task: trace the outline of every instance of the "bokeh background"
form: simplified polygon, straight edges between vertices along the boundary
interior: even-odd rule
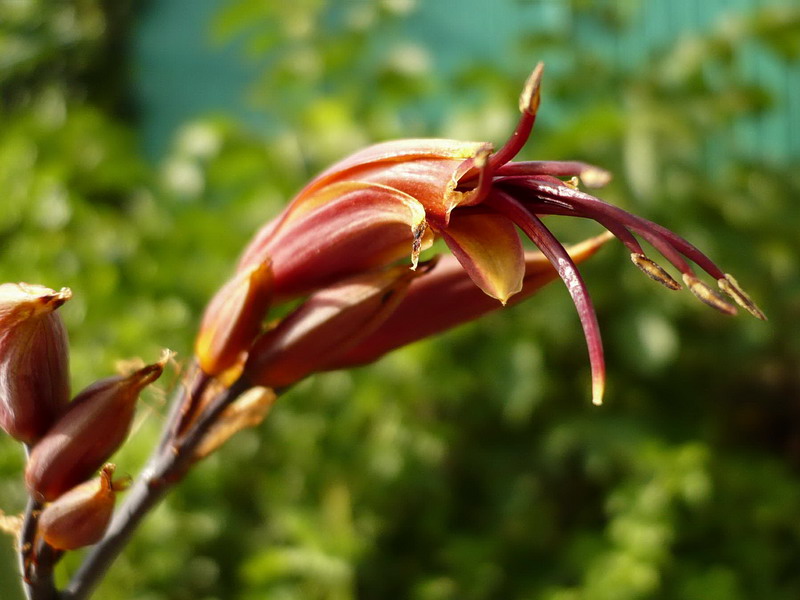
[[[371,367],[313,377],[284,396],[260,429],[243,433],[203,464],[152,514],[104,582],[98,599],[471,600],[797,599],[800,595],[800,274],[800,10],[795,3],[766,0],[571,0],[294,0],[288,3],[257,0],[0,0],[0,279],[71,287],[76,297],[62,309],[71,336],[74,389],[113,372],[117,359],[153,359],[167,346],[186,359],[202,304],[226,277],[246,239],[323,166],[374,140],[432,135],[503,142],[516,119],[517,93],[531,66],[547,61],[540,121],[523,157],[588,160],[615,171],[616,179],[600,196],[682,233],[735,275],[771,317],[767,323],[718,315],[684,293],[673,295],[640,275],[619,245],[610,245],[582,269],[599,310],[609,364],[607,404],[600,409],[590,406],[587,352],[567,293],[557,284],[520,306],[395,353]],[[115,460],[123,472],[137,472],[163,419],[167,382],[143,399],[134,435]],[[9,514],[23,509],[22,451],[4,436],[0,440],[0,507]],[[0,597],[19,598],[11,538],[0,543]],[[563,241],[577,241],[598,228],[551,221]],[[78,562],[70,555],[57,574],[62,582]]]

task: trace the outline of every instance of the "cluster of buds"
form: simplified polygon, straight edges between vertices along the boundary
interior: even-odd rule
[[[665,228],[620,209],[580,190],[578,186],[600,187],[610,180],[608,171],[577,161],[513,161],[532,131],[540,101],[540,85],[543,68],[541,64],[530,74],[520,98],[521,119],[507,143],[495,152],[489,143],[431,139],[404,140],[373,145],[343,160],[313,179],[278,217],[263,227],[242,254],[236,275],[208,307],[195,350],[200,365],[210,377],[225,372],[255,385],[283,389],[311,373],[369,363],[395,348],[474,319],[487,312],[527,297],[558,276],[564,281],[578,312],[589,351],[595,404],[602,402],[605,380],[603,349],[594,307],[576,265],[593,254],[609,237],[616,237],[630,250],[632,262],[650,277],[673,291],[682,287],[666,270],[646,255],[636,236],[646,241],[680,272],[684,283],[701,301],[726,314],[737,311],[722,293],[760,320],[764,315],[733,279],[690,243]],[[566,249],[540,219],[551,214],[594,220],[608,232]],[[288,316],[263,328],[268,305],[298,298],[307,298]],[[420,263],[420,254],[437,239],[442,239],[452,254]],[[690,265],[689,260],[717,280],[720,293],[699,279]],[[520,231],[540,250],[525,252]]]
[[[114,465],[104,466],[98,479],[90,480],[94,473],[112,456],[125,440],[132,423],[136,400],[141,390],[161,375],[167,356],[128,375],[110,377],[91,384],[70,401],[67,335],[58,308],[72,296],[67,288],[57,292],[39,285],[7,283],[0,285],[0,425],[8,434],[26,445],[29,453],[25,476],[30,495],[38,505],[49,503],[41,514],[39,533],[55,549],[71,549],[96,542],[105,531],[113,509],[115,493],[125,486],[112,480]]]

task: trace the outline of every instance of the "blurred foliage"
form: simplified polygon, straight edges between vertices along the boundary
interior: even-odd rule
[[[796,97],[800,11],[787,3],[718,14],[708,25],[649,46],[627,48],[620,40],[639,26],[646,2],[504,3],[504,10],[520,15],[519,35],[502,41],[503,61],[487,56],[438,71],[430,49],[409,32],[420,9],[412,0],[353,2],[229,0],[215,22],[213,35],[221,42],[236,39],[264,69],[249,98],[270,124],[257,132],[231,115],[186,123],[158,165],[142,158],[123,53],[136,20],[134,2],[0,0],[0,279],[72,287],[76,297],[66,307],[75,388],[111,372],[120,358],[153,358],[162,345],[176,349],[185,360],[202,303],[224,279],[246,239],[324,165],[373,140],[439,134],[502,142],[515,121],[516,95],[527,68],[542,57],[548,61],[542,112],[528,157],[584,159],[612,169],[618,178],[601,196],[684,234],[737,276],[770,315],[769,323],[726,319],[682,295],[671,295],[640,276],[619,247],[610,247],[584,269],[605,332],[610,384],[605,408],[589,407],[587,360],[579,326],[564,290],[554,286],[536,299],[442,337],[399,351],[369,368],[314,377],[286,395],[260,430],[245,432],[204,463],[146,522],[97,594],[104,599],[264,598],[345,600],[351,598],[591,600],[797,598],[800,593],[800,386],[799,163],[797,118],[765,126],[786,110],[790,88],[765,75],[784,72]],[[141,465],[162,419],[163,397],[154,393],[144,399],[141,422],[117,461],[124,472]],[[23,507],[22,453],[9,439],[0,441],[0,498],[7,513]],[[0,553],[0,591],[12,599],[17,575],[7,542]],[[597,229],[553,222],[562,238],[574,240]],[[59,575],[63,581],[80,558],[69,555]]]

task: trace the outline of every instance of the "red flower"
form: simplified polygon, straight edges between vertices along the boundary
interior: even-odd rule
[[[341,161],[311,181],[278,218],[264,227],[246,249],[238,267],[243,271],[270,259],[274,275],[273,292],[278,301],[310,293],[357,274],[384,267],[410,253],[412,269],[416,267],[420,251],[441,237],[475,285],[488,295],[504,304],[522,289],[526,271],[524,252],[518,229],[539,248],[566,285],[578,311],[589,350],[593,376],[593,401],[601,403],[605,377],[602,345],[594,308],[574,260],[539,218],[550,214],[593,219],[614,235],[630,250],[632,261],[649,276],[673,290],[682,286],[645,254],[635,234],[648,242],[681,272],[684,283],[701,300],[724,313],[733,314],[737,309],[695,275],[689,260],[716,279],[721,290],[757,318],[765,317],[736,282],[691,244],[665,228],[606,203],[578,189],[579,180],[592,188],[608,182],[608,172],[581,162],[512,162],[531,132],[539,105],[542,64],[529,77],[520,99],[521,118],[509,141],[495,153],[489,144],[438,139],[401,140],[371,146]],[[439,287],[444,302],[456,303],[458,297]],[[421,287],[433,271],[413,282]],[[383,335],[379,327],[373,336]]]

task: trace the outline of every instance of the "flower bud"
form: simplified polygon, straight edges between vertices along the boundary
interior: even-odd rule
[[[245,365],[245,377],[253,384],[275,388],[287,387],[314,372],[324,369],[328,362],[372,332],[389,316],[403,296],[412,280],[424,273],[425,269],[413,271],[401,266],[352,278],[312,295],[296,310],[284,319],[273,329],[262,334],[255,343]]]
[[[116,466],[112,464],[107,464],[102,469],[99,476],[74,487],[45,508],[39,518],[39,531],[46,543],[58,550],[71,550],[94,544],[102,538],[109,524],[113,511],[117,492],[125,489],[130,481],[126,478],[115,482],[111,480]]]
[[[243,355],[252,343],[258,333],[271,299],[272,285],[272,274],[270,265],[266,262],[241,271],[218,291],[206,309],[195,345],[195,353],[201,368],[208,375],[216,375],[232,367]]]
[[[68,348],[66,332],[61,317],[55,310],[71,297],[70,289],[65,288],[58,292],[39,285],[5,283],[0,286],[0,425],[11,437],[28,444],[34,444],[49,428],[65,409],[69,398]]]
[[[86,388],[76,396],[64,414],[33,449],[26,470],[26,482],[29,490],[36,499],[51,501],[86,479],[110,457],[121,445],[127,436],[133,419],[136,401],[141,390],[160,376],[167,358],[144,367],[127,376],[114,376],[97,381]]]

